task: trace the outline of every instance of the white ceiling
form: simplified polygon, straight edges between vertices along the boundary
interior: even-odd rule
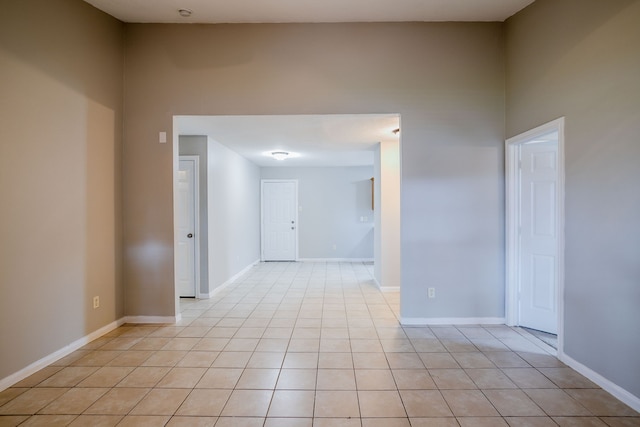
[[[321,166],[352,166],[373,165],[375,147],[381,142],[393,141],[398,143],[399,137],[392,132],[399,127],[399,116],[395,114],[354,114],[350,115],[292,115],[270,116],[178,116],[175,121],[175,130],[180,135],[206,135],[236,152],[261,167],[280,166],[314,167]],[[292,154],[286,160],[278,161],[268,155],[274,151],[285,151]]]
[[[317,22],[424,22],[447,21],[503,21],[533,2],[535,0],[84,0],[124,22],[141,23],[294,23]],[[178,15],[178,9],[191,9],[194,13],[186,19]]]

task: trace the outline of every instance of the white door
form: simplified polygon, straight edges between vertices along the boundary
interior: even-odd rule
[[[557,330],[558,303],[557,298],[558,270],[558,153],[557,132],[540,137],[520,146],[520,271],[519,325],[555,334]]]
[[[267,261],[296,261],[297,255],[297,181],[276,181],[262,180],[262,260]]]
[[[176,268],[177,287],[178,295],[182,297],[196,297],[196,252],[195,237],[196,211],[195,206],[196,200],[195,196],[196,178],[196,160],[192,159],[186,160],[180,159],[179,163],[177,201],[177,226],[176,230],[177,236],[177,246],[176,255],[177,257]]]

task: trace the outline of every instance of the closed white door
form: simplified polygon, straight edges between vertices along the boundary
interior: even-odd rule
[[[176,272],[178,295],[182,297],[196,297],[195,246],[195,194],[196,164],[195,160],[180,160],[179,162],[177,201],[177,248],[176,252],[177,260],[176,265],[177,270]]]
[[[545,136],[520,146],[520,256],[520,273],[519,324],[525,327],[556,334],[557,327],[558,245],[558,150],[557,133]]]
[[[262,180],[262,260],[267,261],[296,261],[297,255],[297,181],[272,181]]]

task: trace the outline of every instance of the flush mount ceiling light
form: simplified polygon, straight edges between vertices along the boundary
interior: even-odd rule
[[[271,152],[271,156],[275,159],[278,160],[282,160],[286,159],[289,155],[289,153],[284,151],[273,151],[275,152]]]
[[[184,9],[184,8],[178,10],[179,15],[186,18],[191,16],[193,12],[189,9]]]

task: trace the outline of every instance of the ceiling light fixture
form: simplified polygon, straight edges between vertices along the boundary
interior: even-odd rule
[[[188,9],[179,9],[178,11],[179,15],[185,18],[190,17],[192,14],[193,13],[192,10]]]
[[[271,155],[272,157],[277,160],[282,160],[286,159],[289,155],[289,153],[284,151],[275,151],[271,153]]]

